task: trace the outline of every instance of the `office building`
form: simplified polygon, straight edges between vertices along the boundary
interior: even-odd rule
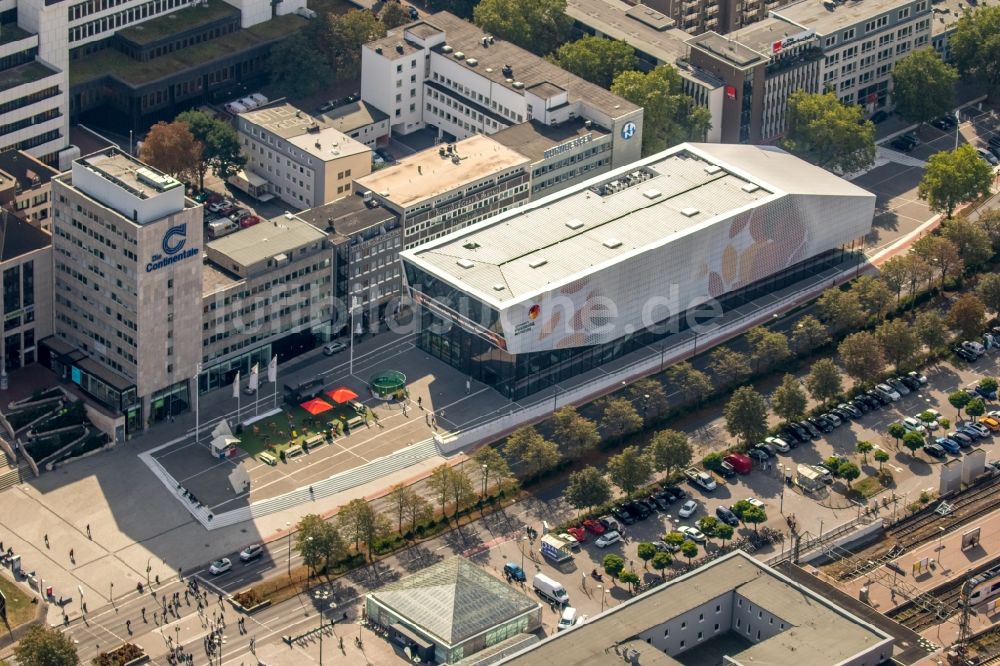
[[[713,664],[787,666],[866,666],[891,663],[896,639],[892,635],[738,549],[673,580],[612,607],[583,624],[549,635],[546,639],[496,663],[514,666],[600,666],[626,663],[671,666]]]
[[[403,235],[399,215],[386,208],[372,204],[371,199],[366,203],[360,193],[299,213],[297,217],[326,233],[336,267],[334,335],[345,334],[349,329],[350,307],[354,308],[354,329],[358,334],[380,330],[387,319],[397,314],[402,285],[401,268],[398,256],[402,249]]]
[[[723,312],[834,266],[855,263],[860,240],[871,228],[876,196],[777,148],[726,144],[681,144],[664,152],[401,253],[408,292],[421,307],[417,346],[515,400],[688,328],[685,313],[709,299]]]
[[[10,150],[0,153],[0,205],[31,224],[46,231],[50,231],[51,187],[51,180],[58,172],[24,151]]]
[[[287,104],[239,114],[237,128],[244,153],[248,161],[244,170],[268,182],[266,191],[298,209],[311,208],[351,194],[352,181],[371,173],[372,153],[370,148],[335,128],[326,120],[318,119]],[[265,192],[258,188],[256,196],[260,198]]]
[[[519,124],[493,134],[490,138],[530,159],[531,186],[530,199],[536,199],[610,170],[613,139],[609,132],[587,120],[579,119],[553,126],[531,121]]]
[[[52,246],[49,234],[4,209],[0,209],[0,272],[3,282],[3,302],[4,340],[0,352],[3,356],[0,365],[0,386],[6,388],[7,373],[35,362],[38,358],[37,343],[52,334]]]
[[[513,44],[482,33],[482,29],[447,12],[439,12],[427,18],[389,31],[387,36],[363,46],[361,99],[389,115],[392,131],[404,135],[426,127],[436,128],[439,140],[449,142],[480,134],[490,134],[530,120],[549,126],[584,118],[612,134],[612,168],[626,164],[641,156],[642,109],[600,87],[586,81]]]
[[[293,216],[285,216],[274,221],[261,223],[206,244],[203,275],[202,366],[200,389],[206,391],[229,385],[238,371],[245,379],[255,364],[264,369],[275,354],[280,360],[296,355],[330,339],[334,272],[325,234]]]
[[[337,106],[321,115],[328,125],[371,148],[387,142],[390,134],[390,124],[388,115],[371,105],[363,101],[357,101]]]
[[[488,573],[463,557],[453,557],[381,587],[365,597],[366,618],[389,629],[392,640],[409,648],[422,662],[453,663],[515,637],[522,637],[541,628],[541,607],[538,601]]]
[[[397,163],[356,181],[355,189],[398,215],[404,230],[404,247],[412,247],[525,203],[530,197],[530,159],[485,135],[475,135],[459,142],[428,149],[404,158]]]
[[[53,179],[54,335],[43,341],[48,350],[47,362],[60,378],[73,382],[94,399],[126,418],[126,432],[133,433],[190,405],[192,382],[201,359],[203,218],[201,205],[184,197],[184,184],[113,148],[73,161],[71,170]]]

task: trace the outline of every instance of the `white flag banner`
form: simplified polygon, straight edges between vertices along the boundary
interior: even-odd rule
[[[239,398],[240,386],[240,374],[238,371],[235,376],[234,381],[232,386],[233,390],[233,398]]]
[[[277,358],[275,354],[272,359],[268,365],[267,372],[267,377],[268,381],[272,383],[276,383],[277,375]]]
[[[259,379],[259,364],[255,364],[251,370],[249,381],[249,387],[255,391],[258,389]]]

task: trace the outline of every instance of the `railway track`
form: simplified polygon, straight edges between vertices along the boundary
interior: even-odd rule
[[[967,579],[1000,564],[1000,557],[996,557],[982,564],[966,573],[911,599],[906,603],[885,615],[918,633],[945,621],[962,611],[962,587]]]

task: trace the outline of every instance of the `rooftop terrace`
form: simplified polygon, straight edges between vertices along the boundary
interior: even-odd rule
[[[239,17],[241,11],[221,0],[209,0],[208,4],[199,3],[137,25],[132,26],[120,31],[118,35],[123,38],[140,45],[149,44],[179,33],[194,29],[226,17]]]

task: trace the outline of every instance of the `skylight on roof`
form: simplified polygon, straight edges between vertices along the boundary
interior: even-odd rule
[[[644,191],[643,194],[644,197],[651,200],[655,199],[661,196],[662,193],[658,190],[654,188],[651,188]]]
[[[692,207],[688,207],[681,210],[681,214],[689,218],[693,217],[699,214],[700,210]]]
[[[578,219],[571,219],[564,224],[572,230],[577,230],[583,227],[584,223]]]
[[[620,247],[623,242],[615,238],[609,238],[604,241],[603,244],[606,248],[613,249]]]
[[[705,167],[706,173],[713,175],[723,170],[720,166],[712,164]]]
[[[547,264],[547,259],[541,257],[537,257],[529,261],[529,267],[533,269],[539,268]]]
[[[456,261],[456,264],[465,269],[469,269],[475,266],[474,262],[463,258]]]
[[[751,193],[761,188],[755,183],[746,183],[741,188],[744,192]]]

